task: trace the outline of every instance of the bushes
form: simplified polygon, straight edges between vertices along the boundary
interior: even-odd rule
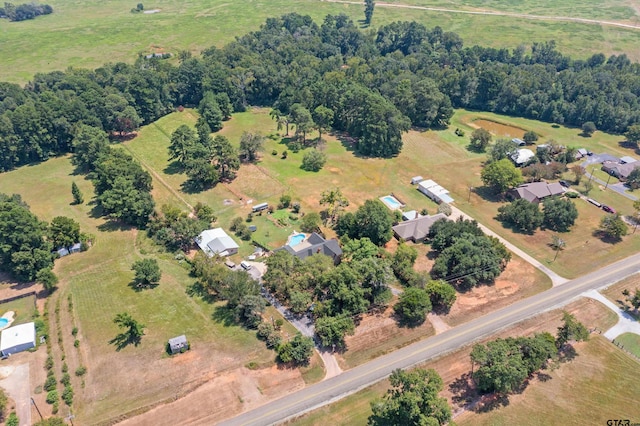
[[[48,392],[46,398],[46,402],[49,404],[53,404],[57,402],[59,398],[57,390],[52,390]]]
[[[73,390],[71,385],[67,385],[64,390],[62,394],[62,399],[69,407],[72,404],[74,395]]]
[[[44,384],[44,390],[48,392],[56,389],[57,383],[57,382],[54,375],[49,375],[46,380]]]
[[[86,367],[82,366],[79,366],[75,371],[75,375],[79,377],[80,377],[87,373],[85,372],[87,371]]]
[[[272,324],[264,322],[258,325],[257,337],[265,341],[267,348],[273,349],[279,347],[282,341],[282,338],[280,334]]]

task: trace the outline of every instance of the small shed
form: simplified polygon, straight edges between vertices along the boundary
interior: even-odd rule
[[[55,252],[57,253],[59,257],[63,257],[69,255],[70,253],[68,249],[63,247],[64,248],[60,248]]]
[[[419,183],[423,181],[425,179],[421,176],[416,176],[411,179],[411,184],[414,185]]]
[[[24,351],[36,347],[36,331],[34,322],[31,322],[3,329],[0,335],[0,351],[3,356],[5,356]]]
[[[255,225],[250,225],[248,228],[248,230],[252,232],[256,232],[257,230],[257,226]]]
[[[518,146],[522,146],[526,145],[526,142],[523,140],[519,138],[512,138],[514,139],[510,140]]]
[[[172,355],[178,353],[183,352],[189,349],[189,344],[187,340],[185,335],[181,335],[176,337],[169,339],[168,343],[170,352]]]
[[[255,214],[255,212],[259,212],[267,209],[268,207],[268,203],[264,202],[266,203],[261,203],[256,205],[252,207],[252,210]]]
[[[71,246],[71,248],[69,250],[70,253],[77,253],[81,251],[81,247],[82,247],[80,242],[78,242]]]

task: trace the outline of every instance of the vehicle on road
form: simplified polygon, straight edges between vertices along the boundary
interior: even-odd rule
[[[615,214],[617,212],[613,208],[603,204],[601,208],[605,211],[609,213]]]
[[[568,182],[564,180],[560,180],[559,182],[563,187],[568,188],[570,186]]]
[[[252,265],[249,264],[249,263],[242,261],[240,264],[243,269],[247,270],[247,271],[252,269]]]

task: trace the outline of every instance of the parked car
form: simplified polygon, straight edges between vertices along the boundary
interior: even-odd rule
[[[249,263],[242,261],[240,265],[241,265],[242,268],[248,271],[248,270],[252,269],[252,265],[249,264]]]
[[[593,199],[589,198],[587,198],[587,201],[592,204],[598,207],[602,207],[602,204]]]
[[[615,214],[616,213],[615,209],[612,208],[606,205],[602,205],[601,209],[602,208],[605,211],[609,213]]]
[[[559,183],[564,187],[568,188],[570,186],[568,182],[564,180],[560,180]]]

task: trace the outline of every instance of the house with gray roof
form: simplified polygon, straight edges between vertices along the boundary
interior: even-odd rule
[[[545,198],[552,196],[560,195],[564,194],[565,190],[558,182],[551,183],[541,182],[533,182],[521,185],[509,191],[508,195],[515,199],[524,199],[533,203],[538,203]]]
[[[340,261],[343,252],[337,240],[334,239],[326,240],[320,235],[314,232],[302,241],[294,246],[285,245],[275,251],[285,250],[300,259],[304,259],[315,254],[323,254],[332,258],[336,264]]]
[[[204,231],[195,238],[195,240],[199,247],[210,257],[215,255],[226,256],[234,254],[238,252],[239,246],[221,227]]]
[[[602,163],[602,170],[616,177],[622,181],[625,181],[634,169],[640,167],[640,162],[637,161],[628,163],[623,163],[610,161],[606,161]]]
[[[447,219],[446,215],[442,213],[431,216],[419,216],[413,219],[401,222],[392,227],[395,237],[399,240],[418,242],[424,240],[427,236],[432,225],[437,221],[443,219]]]

